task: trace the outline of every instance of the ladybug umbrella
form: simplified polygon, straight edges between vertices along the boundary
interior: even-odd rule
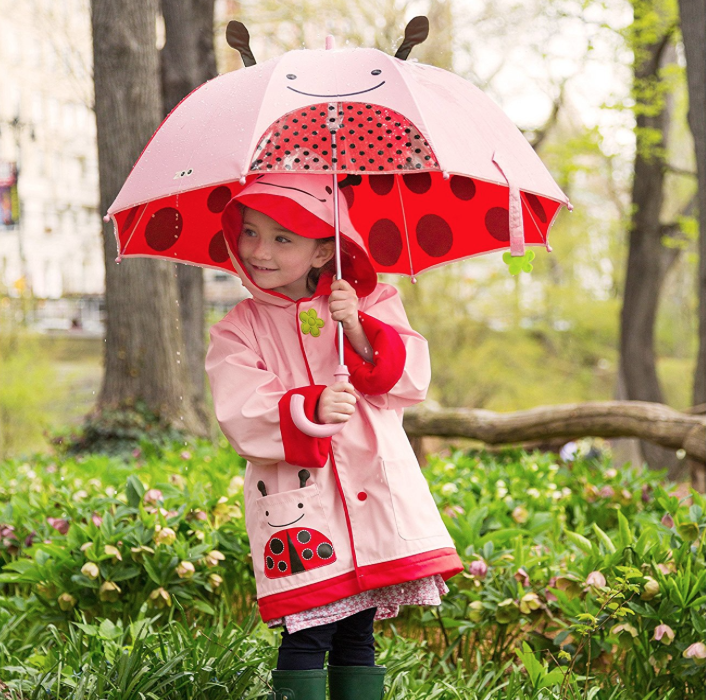
[[[257,65],[250,49],[248,32],[239,21],[228,24],[227,41],[241,53],[246,69],[221,75],[197,88],[178,105],[155,132],[107,213],[114,223],[119,262],[123,257],[156,257],[234,272],[219,220],[227,203],[252,178],[267,172],[331,173],[336,205],[339,184],[343,184],[352,223],[363,236],[376,271],[414,276],[427,269],[483,253],[510,248],[505,257],[512,273],[531,268],[532,251],[524,246],[546,246],[549,229],[562,205],[571,205],[524,137],[497,105],[469,82],[443,69],[405,61],[412,48],[428,35],[428,19],[418,16],[407,25],[404,41],[394,57],[374,49],[334,49],[333,38],[327,37],[325,50],[296,50]],[[302,410],[300,424],[312,435],[343,427],[306,425]],[[342,358],[342,328],[338,326],[339,354]],[[339,213],[336,206],[334,226],[338,232]],[[336,253],[337,273],[340,278],[340,253]]]

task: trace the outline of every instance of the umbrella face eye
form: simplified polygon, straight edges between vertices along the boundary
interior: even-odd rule
[[[286,78],[290,80],[294,80],[298,77],[296,75],[292,74],[287,74]]]
[[[380,69],[376,69],[372,71],[371,70],[371,75],[377,76],[375,75],[380,75],[382,71]]]

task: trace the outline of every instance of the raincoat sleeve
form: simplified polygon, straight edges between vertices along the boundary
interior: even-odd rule
[[[359,310],[359,317],[374,354],[374,363],[367,362],[357,354],[346,338],[344,342],[345,360],[351,374],[350,381],[369,403],[379,408],[400,409],[420,402],[425,399],[431,376],[430,362],[427,341],[410,327],[398,291],[390,285],[378,284],[375,291],[368,297],[361,299]]]
[[[293,424],[289,410],[291,396],[298,393],[304,396],[304,408],[308,418],[314,420],[319,397],[325,386],[309,386],[287,390],[278,376],[268,369],[244,330],[225,319],[211,327],[210,333],[211,340],[206,357],[206,371],[209,378],[216,416],[222,431],[239,455],[255,465],[269,465],[284,461],[297,466],[310,467],[323,467],[328,458],[331,438],[315,438],[304,434]]]

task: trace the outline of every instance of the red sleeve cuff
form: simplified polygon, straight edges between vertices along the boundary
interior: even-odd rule
[[[398,332],[391,326],[382,322],[360,311],[359,317],[366,335],[374,352],[374,364],[365,361],[353,348],[348,339],[344,337],[344,354],[345,362],[351,374],[350,381],[357,390],[368,395],[380,395],[389,392],[401,378],[404,371],[406,356],[405,346]]]
[[[296,394],[304,396],[304,410],[307,417],[311,422],[316,422],[316,411],[320,395],[326,387],[322,385],[315,385],[290,390],[279,400],[280,426],[286,461],[293,465],[309,468],[320,468],[327,464],[332,437],[318,438],[307,435],[297,428],[292,419],[290,405],[292,396]]]

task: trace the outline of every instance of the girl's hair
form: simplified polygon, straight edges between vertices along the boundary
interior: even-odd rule
[[[313,294],[316,290],[320,278],[323,273],[328,273],[335,274],[335,255],[326,264],[319,268],[312,267],[308,273],[307,282],[307,288],[309,292]],[[335,242],[335,236],[325,238],[317,239],[317,244],[324,244],[330,242]],[[341,241],[341,253],[343,256],[345,242],[342,238]]]

